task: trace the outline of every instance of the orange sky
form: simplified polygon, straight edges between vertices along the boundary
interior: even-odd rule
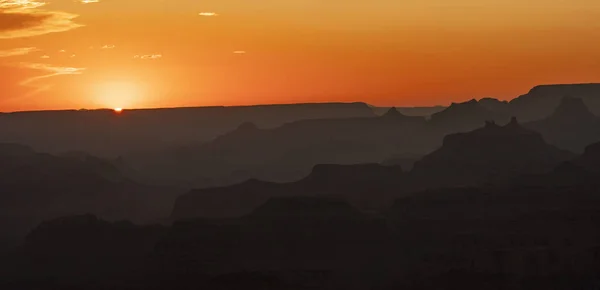
[[[376,105],[433,105],[489,96],[510,100],[535,85],[548,83],[600,82],[600,6],[600,0],[456,0],[286,0],[56,0],[51,2],[23,0],[0,0],[0,111],[77,108],[120,107],[159,107],[338,101],[363,101]]]

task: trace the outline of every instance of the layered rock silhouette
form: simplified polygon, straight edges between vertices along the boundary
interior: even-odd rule
[[[29,286],[28,281],[43,281],[39,277],[47,277],[49,282],[38,283],[36,289],[51,289],[86,286],[90,289],[191,289],[195,288],[226,289],[243,286],[252,289],[367,289],[375,286],[381,289],[482,289],[493,286],[508,289],[546,289],[550,286],[560,289],[591,286],[599,277],[596,270],[600,263],[600,242],[596,229],[600,220],[597,188],[579,186],[538,188],[529,186],[443,189],[424,192],[400,199],[386,212],[377,216],[362,213],[336,197],[288,197],[271,199],[248,215],[233,219],[208,219],[179,221],[168,227],[142,227],[124,223],[108,223],[89,216],[60,219],[46,223],[34,230],[20,251],[13,256],[11,262],[16,265],[34,265],[42,271],[22,271],[20,278],[4,284],[7,275],[0,275],[0,285]]]
[[[401,114],[397,109],[392,108],[378,118],[327,119],[292,122],[276,129],[266,130],[247,124],[204,145],[182,149],[178,154],[179,158],[174,162],[176,170],[171,172],[191,180],[202,177],[218,181],[211,186],[226,185],[241,181],[231,177],[234,171],[241,171],[247,173],[244,177],[280,182],[297,180],[309,174],[310,170],[314,165],[326,163],[333,164],[386,163],[397,156],[410,155],[422,156],[432,151],[442,143],[443,136],[449,133],[467,131],[477,128],[486,120],[508,120],[505,115],[491,111],[474,100],[465,103],[455,104],[441,112],[434,114],[429,121],[422,117],[412,117]],[[413,163],[407,161],[408,168]],[[202,187],[202,183],[195,186]]]
[[[472,130],[480,126],[485,121],[492,121],[501,123],[508,121],[509,116],[499,112],[491,110],[474,99],[467,102],[461,103],[453,103],[445,110],[431,116],[431,122],[437,130],[441,130],[444,135],[450,133],[468,131]]]
[[[300,121],[287,124],[276,129],[263,129],[247,124],[204,145],[184,148],[178,151],[169,170],[171,174],[193,180],[203,178],[226,181],[212,186],[225,185],[241,181],[230,178],[234,172],[247,172],[247,177],[279,182],[298,180],[308,175],[313,167],[318,164],[345,164],[378,163],[400,153],[413,152],[424,154],[436,147],[440,139],[439,134],[428,128],[428,124],[424,118],[404,116],[393,108],[386,115],[374,118],[330,119]],[[160,170],[165,167],[155,167]]]
[[[25,144],[39,151],[58,154],[69,151],[82,151],[102,157],[114,157],[120,155],[127,155],[133,153],[161,151],[172,147],[199,143],[208,141],[219,135],[234,129],[244,122],[253,122],[263,128],[277,127],[288,122],[307,119],[367,117],[375,116],[366,103],[324,103],[319,104],[268,105],[258,106],[178,108],[150,109],[136,109],[126,110],[120,114],[116,114],[111,110],[50,111],[9,113],[0,115],[0,142],[8,142]]]
[[[83,155],[58,156],[36,152],[26,146],[14,144],[0,144],[0,173],[3,177],[0,181],[0,214],[8,220],[0,224],[4,233],[10,232],[14,235],[20,235],[30,227],[41,220],[60,216],[92,212],[108,219],[130,219],[138,221],[156,219],[164,217],[178,192],[167,189],[147,187],[136,183],[122,176],[118,168],[109,161]]]
[[[82,215],[61,217],[44,222],[33,229],[25,238],[23,242],[16,250],[13,255],[7,257],[8,268],[0,267],[2,272],[0,276],[7,277],[11,276],[28,288],[47,287],[49,289],[67,287],[71,285],[85,285],[91,289],[109,287],[117,281],[125,283],[139,279],[143,273],[144,264],[154,249],[155,244],[166,232],[166,228],[161,226],[137,226],[128,221],[110,222],[100,219],[93,215]],[[91,281],[96,281],[91,285],[86,285]],[[56,281],[64,284],[54,285]],[[51,277],[47,281],[44,277]],[[1,265],[6,266],[6,262]]]
[[[425,121],[425,117],[421,116],[408,116],[400,112],[396,107],[392,107],[385,113],[380,117],[388,119],[391,121],[395,121],[414,122],[421,122]]]
[[[491,98],[483,98],[478,101],[480,105],[489,110],[495,112],[505,115],[510,115],[510,107],[509,102],[505,101],[501,101],[497,99]]]
[[[592,143],[600,141],[600,117],[596,116],[588,109],[581,98],[563,97],[552,115],[544,119],[526,124],[525,126],[541,133],[548,142],[561,148],[576,152],[582,152],[586,146]]]
[[[554,85],[541,85],[533,88],[526,94],[518,97],[510,101],[511,113],[524,122],[540,120],[547,117],[552,114],[555,109],[560,104],[562,97],[569,96],[582,99],[594,114],[600,115],[600,84],[558,84]]]
[[[442,186],[472,186],[490,182],[505,182],[519,175],[526,174],[543,173],[551,170],[560,163],[574,158],[574,154],[557,148],[546,143],[539,133],[526,129],[518,123],[515,117],[506,125],[502,126],[492,122],[487,122],[485,127],[466,133],[451,134],[445,137],[443,146],[439,149],[426,156],[415,164],[411,173],[415,179],[421,180],[427,188],[435,184]]]
[[[350,165],[316,165],[310,175],[298,182],[284,183],[274,183],[255,180],[227,187],[200,189],[191,192],[177,199],[172,218],[197,217],[234,217],[246,214],[272,197],[283,196],[332,194],[341,196],[363,210],[375,209],[380,210],[386,206],[395,198],[421,190],[446,187],[464,187],[508,183],[522,175],[531,175],[548,173],[562,163],[574,159],[576,154],[548,145],[539,133],[525,128],[514,118],[504,126],[489,122],[482,128],[469,132],[448,135],[444,140],[442,147],[416,162],[412,171],[407,172],[396,166],[385,166],[374,164]]]
[[[376,164],[338,165],[322,164],[314,167],[311,174],[300,181],[288,183],[277,183],[261,181],[254,179],[231,186],[201,189],[193,190],[179,197],[175,203],[171,218],[175,219],[204,217],[213,218],[239,217],[250,213],[260,205],[272,198],[302,196],[337,196],[349,201],[354,205],[366,209],[383,207],[396,190],[401,189],[405,178],[402,168],[395,166],[384,166]]]
[[[156,177],[166,176],[166,171],[186,182],[194,181],[206,187],[189,191],[174,202],[167,190],[146,187],[124,176],[129,160],[99,158],[81,151],[49,155],[18,144],[0,144],[0,289],[148,289],[152,290],[231,289],[539,289],[595,289],[600,265],[600,140],[596,140],[597,117],[585,107],[592,107],[594,85],[539,87],[520,100],[508,103],[492,99],[455,104],[428,121],[421,117],[409,117],[392,108],[378,117],[303,120],[265,129],[264,122],[279,122],[289,117],[272,114],[260,120],[227,121],[232,131],[204,144],[193,143],[164,151]],[[557,100],[553,113],[523,124],[506,116],[524,114],[528,120],[547,113],[541,109],[528,112],[527,105]],[[4,234],[33,228],[23,240],[14,239],[15,249],[2,249]],[[174,203],[169,219],[161,220],[165,225],[137,225],[120,219],[151,220],[165,216]],[[71,144],[78,148],[100,139]],[[9,135],[30,138],[14,129]],[[413,168],[403,166],[419,157]],[[44,144],[63,148],[60,141]],[[562,97],[568,93],[585,99]],[[296,180],[279,184],[272,180]]]
[[[371,164],[354,166],[322,165],[315,167],[310,178],[288,185],[253,181],[238,186],[238,196],[231,195],[232,187],[205,191],[187,194],[180,204],[191,206],[220,207],[206,202],[223,195],[223,201],[244,203],[244,195],[273,193],[255,207],[235,218],[217,219],[188,219],[174,222],[172,226],[136,226],[127,222],[110,223],[89,215],[57,219],[40,225],[27,238],[19,250],[0,263],[0,285],[35,286],[39,289],[74,287],[125,289],[189,289],[193,287],[228,289],[241,286],[280,289],[363,289],[376,286],[382,289],[454,289],[458,288],[481,289],[495,285],[510,289],[545,289],[551,285],[559,289],[591,286],[599,277],[596,270],[600,263],[600,241],[596,230],[600,222],[599,208],[600,145],[592,144],[581,156],[559,164],[546,173],[522,175],[531,182],[511,182],[493,185],[433,189],[400,197],[389,209],[374,213],[364,213],[346,201],[349,192],[361,184],[370,187],[369,197],[389,188],[395,191],[405,182],[414,178],[396,167],[385,167]],[[528,163],[545,165],[544,161],[558,162],[565,152],[546,144],[537,133],[524,128],[514,120],[505,126],[488,123],[486,127],[467,133],[448,136],[446,143],[459,158],[450,160],[473,165],[473,156],[499,163],[495,168],[506,169],[506,164],[521,165],[514,158],[525,158]],[[536,183],[536,175],[559,180],[559,176],[577,177],[582,171],[591,174],[596,178],[574,178],[570,182]],[[490,159],[477,152],[510,152],[512,157]],[[468,154],[456,146],[468,147],[476,142],[486,149]],[[435,164],[449,156],[437,152],[425,158]],[[341,189],[335,197],[322,188]],[[384,184],[391,179],[398,180],[398,184]],[[205,200],[195,199],[202,193]],[[512,148],[517,143],[522,149]]]

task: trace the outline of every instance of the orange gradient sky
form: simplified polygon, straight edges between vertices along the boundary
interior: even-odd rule
[[[203,0],[55,0],[51,2],[22,0],[0,0],[0,111],[114,107],[162,107],[340,101],[363,101],[376,105],[416,106],[441,104],[488,96],[504,99],[513,98],[537,84],[600,82],[600,1],[594,0],[368,0]]]

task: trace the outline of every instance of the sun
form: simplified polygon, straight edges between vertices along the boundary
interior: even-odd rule
[[[96,97],[97,103],[104,108],[113,108],[115,113],[121,113],[125,107],[129,108],[134,107],[139,103],[141,96],[140,86],[134,82],[120,81],[110,81],[106,82],[98,83],[94,90]]]

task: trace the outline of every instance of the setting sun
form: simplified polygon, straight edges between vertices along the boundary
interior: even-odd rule
[[[94,91],[95,91],[98,104],[105,107],[113,107],[115,112],[121,112],[123,107],[135,107],[140,101],[141,95],[139,86],[132,82],[120,81],[114,81],[112,82],[107,82],[98,84]]]
[[[114,108],[113,110],[117,113],[120,113],[124,110],[121,108]]]

